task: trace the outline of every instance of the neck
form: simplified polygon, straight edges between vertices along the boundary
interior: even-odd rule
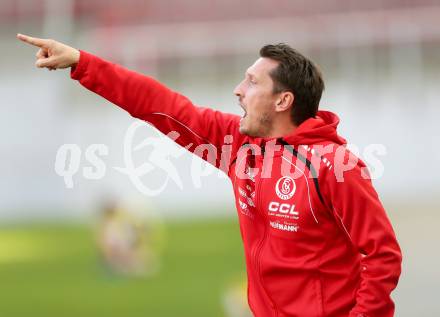
[[[275,117],[272,123],[272,129],[271,129],[266,137],[269,138],[277,138],[284,137],[291,134],[295,131],[297,127],[292,121],[290,115],[281,115]]]

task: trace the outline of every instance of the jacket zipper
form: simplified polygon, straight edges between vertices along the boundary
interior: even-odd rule
[[[254,254],[255,267],[258,279],[261,286],[266,296],[270,302],[274,311],[275,311],[275,316],[278,316],[278,311],[273,301],[269,295],[263,283],[261,275],[261,261],[260,263],[262,249],[267,238],[267,217],[263,210],[260,211],[262,218],[264,231],[263,238],[259,242],[255,249]],[[256,204],[256,209],[262,208],[261,190],[262,186],[262,180],[261,178],[264,159],[264,144],[262,150],[262,160],[260,174],[258,187],[256,190],[257,203]]]

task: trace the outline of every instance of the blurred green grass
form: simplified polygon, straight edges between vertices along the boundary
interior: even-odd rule
[[[239,280],[244,270],[244,263],[238,225],[236,221],[224,219],[204,221],[175,223],[166,223],[166,242],[162,251],[160,272],[156,276],[142,279],[115,277],[107,273],[100,264],[95,242],[94,231],[88,226],[63,224],[51,225],[36,225],[5,227],[0,229],[0,316],[17,317],[83,316],[98,317],[124,316],[131,317],[143,316],[166,317],[223,317],[222,297],[225,289],[232,282]]]

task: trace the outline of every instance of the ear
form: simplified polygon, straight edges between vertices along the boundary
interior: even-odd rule
[[[278,98],[277,99],[275,109],[276,112],[282,112],[288,110],[292,107],[294,99],[294,95],[292,92],[288,91],[284,91],[280,93]]]

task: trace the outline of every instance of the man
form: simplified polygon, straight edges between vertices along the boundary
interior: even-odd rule
[[[370,180],[364,164],[344,147],[345,141],[336,131],[339,120],[335,114],[317,110],[324,86],[321,74],[315,65],[301,54],[284,44],[263,46],[260,57],[247,71],[244,79],[234,91],[244,112],[242,117],[195,106],[187,99],[151,78],[131,71],[55,41],[17,35],[20,40],[39,47],[36,66],[51,69],[71,67],[71,77],[87,88],[126,110],[133,116],[149,122],[165,133],[177,132],[179,136],[175,141],[195,153],[226,172],[232,181],[244,247],[248,279],[248,302],[256,317],[279,316],[351,316],[393,316],[394,306],[389,294],[396,287],[401,269],[401,254],[394,232]]]

